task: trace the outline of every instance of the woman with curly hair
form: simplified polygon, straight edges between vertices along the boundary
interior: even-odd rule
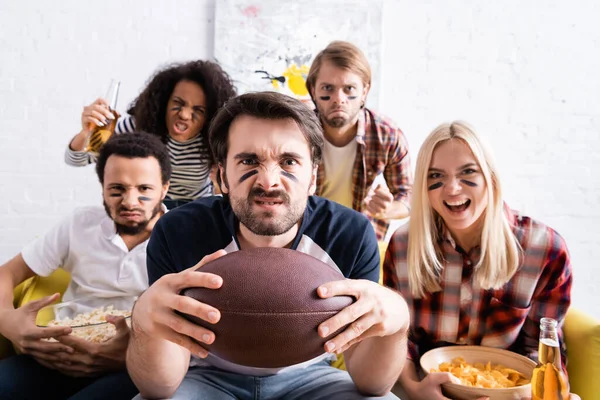
[[[236,95],[235,88],[229,75],[217,64],[212,61],[199,61],[173,64],[157,71],[150,79],[146,87],[134,101],[128,111],[128,115],[118,118],[115,133],[127,133],[136,130],[158,135],[166,145],[169,151],[172,168],[171,184],[165,202],[169,209],[201,197],[213,195],[213,187],[210,177],[212,158],[208,145],[207,131],[211,121],[219,108],[230,98]],[[116,118],[109,110],[105,99],[100,98],[84,108],[81,117],[82,130],[74,136],[66,150],[65,159],[67,164],[75,166],[84,166],[96,161],[94,156],[84,150],[87,139],[94,127],[107,125],[109,119]]]

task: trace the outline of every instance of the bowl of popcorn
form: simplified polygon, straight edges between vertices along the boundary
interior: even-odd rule
[[[69,326],[73,329],[71,335],[89,341],[98,343],[106,341],[113,337],[116,333],[116,327],[105,319],[108,315],[124,317],[127,324],[130,325],[131,314],[131,310],[137,297],[131,296],[120,296],[122,297],[105,298],[89,297],[76,299],[51,305],[40,309],[36,317],[36,324],[41,327],[58,326]]]
[[[436,372],[449,372],[456,378],[453,383],[442,384],[443,393],[448,397],[458,400],[473,400],[488,396],[492,400],[511,400],[531,397],[531,386],[530,382],[536,363],[532,360],[522,355],[506,350],[482,346],[459,346],[438,347],[427,352],[420,358],[420,364],[425,374]]]

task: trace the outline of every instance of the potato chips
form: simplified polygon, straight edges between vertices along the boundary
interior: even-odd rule
[[[530,382],[522,373],[513,369],[505,367],[499,364],[493,365],[489,361],[487,364],[481,363],[475,363],[473,364],[467,363],[461,356],[453,359],[450,363],[444,362],[439,365],[439,369],[433,369],[429,372],[450,372],[460,380],[463,385],[472,387],[485,388],[509,388],[524,385]]]

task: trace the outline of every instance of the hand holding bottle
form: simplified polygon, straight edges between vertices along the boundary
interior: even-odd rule
[[[549,318],[541,318],[540,323],[540,327],[538,357],[538,362],[533,372],[531,382],[533,400],[569,400],[575,398],[570,396],[569,385],[566,375],[562,368],[559,338],[557,330],[558,323],[555,319]]]
[[[88,106],[85,106],[81,115],[81,121],[82,129],[72,140],[69,146],[73,151],[83,151],[85,148],[89,138],[94,130],[110,125],[117,117],[110,111],[109,106],[106,100],[102,98],[99,98]]]
[[[98,129],[98,127],[109,126],[111,122],[115,120],[116,116],[110,111],[108,102],[103,98],[98,98],[92,103],[84,107],[81,116],[81,122],[82,130],[76,135],[75,135],[69,145],[70,149],[76,151],[83,151],[85,148],[89,138],[94,130]]]
[[[109,99],[109,103],[102,99],[98,99],[97,101],[87,108],[87,114],[85,107],[82,117],[82,125],[85,131],[84,122],[93,128],[86,138],[85,151],[97,155],[104,144],[114,133],[119,115],[116,110],[117,99],[120,85],[119,81],[112,80],[106,97]],[[109,116],[113,118],[104,119]]]
[[[97,98],[92,104],[85,106],[81,115],[82,132],[86,137],[97,127],[102,127],[108,125],[110,120],[116,119],[114,114],[110,112],[108,102],[102,98]]]

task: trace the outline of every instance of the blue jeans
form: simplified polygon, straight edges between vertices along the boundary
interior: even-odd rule
[[[389,394],[383,397],[366,397],[360,394],[347,372],[331,367],[328,362],[321,362],[300,370],[295,370],[279,374],[261,377],[241,375],[218,369],[203,367],[191,367],[177,391],[171,399],[176,400],[309,400],[344,400],[383,399],[387,400],[398,399],[395,395]],[[134,400],[142,400],[139,395]]]
[[[0,399],[21,400],[39,399],[52,400],[88,400],[93,399],[130,400],[138,391],[126,371],[115,372],[96,378],[76,378],[67,376],[57,371],[44,367],[28,355],[18,355],[0,360]]]

